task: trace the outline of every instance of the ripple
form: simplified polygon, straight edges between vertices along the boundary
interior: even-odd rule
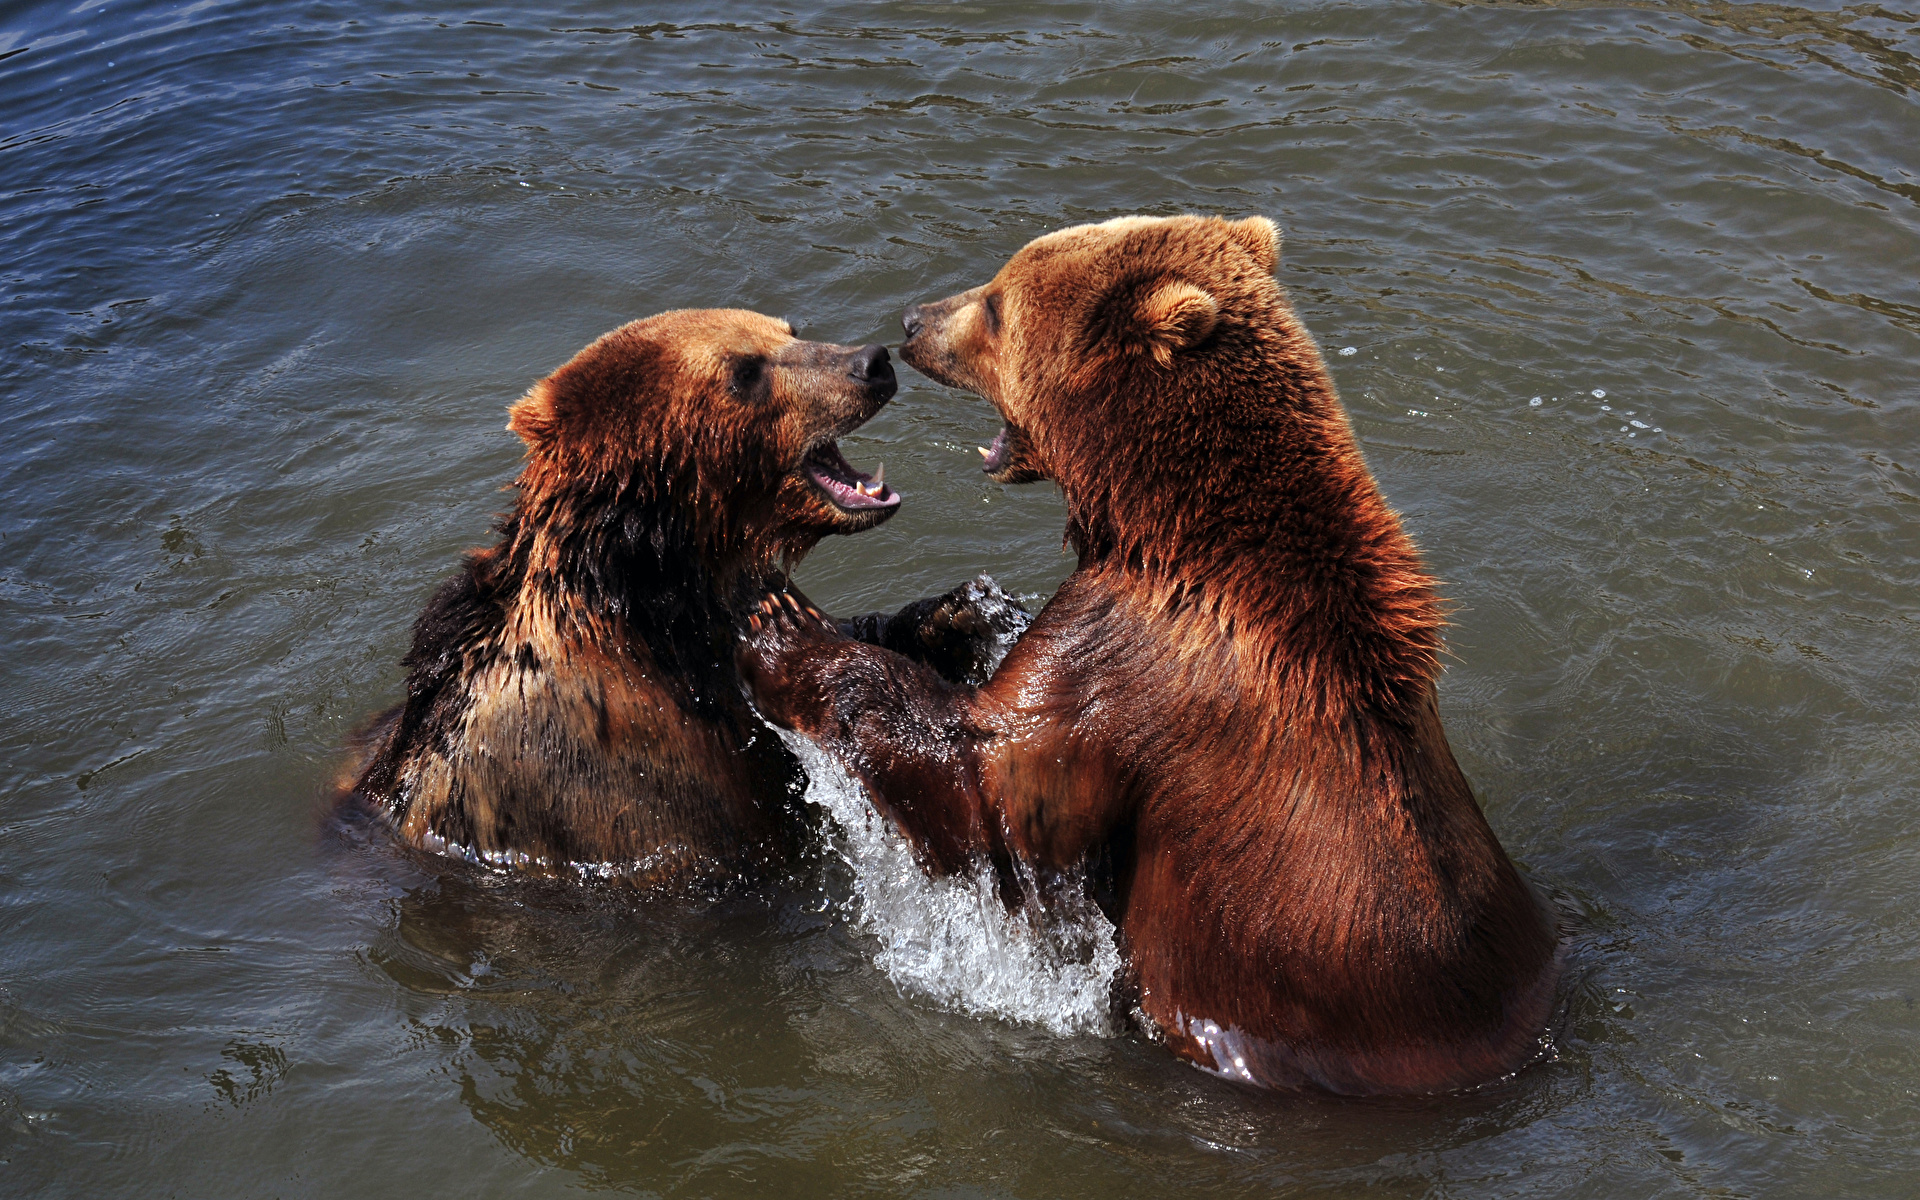
[[[25,1194],[411,1194],[571,1182],[628,1191],[1109,1195],[1473,1191],[1899,1193],[1920,1154],[1906,1089],[1917,860],[1911,838],[1915,459],[1920,25],[1893,8],[1707,2],[1143,8],[810,5],[771,16],[706,4],[630,24],[580,7],[385,8],[330,5],[27,6],[0,33],[0,380],[11,403],[0,459],[0,757],[1,905],[0,1140]],[[831,849],[770,890],[709,911],[655,913],[419,869],[365,840],[334,846],[314,814],[347,730],[395,697],[410,621],[465,548],[483,542],[520,456],[503,407],[589,339],[629,318],[673,306],[740,304],[790,316],[832,341],[895,340],[902,307],[982,283],[1029,237],[1074,221],[1185,211],[1272,215],[1287,238],[1279,274],[1331,363],[1372,466],[1455,603],[1441,697],[1454,747],[1505,844],[1574,916],[1575,984],[1556,1060],[1485,1096],[1365,1106],[1233,1090],[1134,1036],[1086,1037],[1095,986],[1043,952],[994,977],[1023,936],[956,890],[947,967],[923,954],[913,910],[860,900],[875,861]],[[910,498],[884,530],[823,544],[799,570],[808,592],[841,612],[891,607],[985,571],[1038,602],[1068,570],[1057,494],[987,484],[970,451],[998,422],[988,405],[903,372],[899,397],[855,438]]]

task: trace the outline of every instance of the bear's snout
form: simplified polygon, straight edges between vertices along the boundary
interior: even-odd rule
[[[894,374],[887,349],[883,345],[869,344],[853,354],[849,367],[849,373],[852,378],[864,382],[893,382]]]
[[[901,320],[904,333],[910,339],[918,335],[924,324],[922,306],[916,304],[904,310]]]

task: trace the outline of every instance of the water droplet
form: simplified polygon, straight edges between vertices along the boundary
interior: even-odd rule
[[[1636,429],[1647,429],[1651,427],[1645,423],[1638,420],[1633,420],[1628,423]]]
[[[1348,357],[1357,354],[1357,348],[1352,346],[1341,348],[1338,352],[1339,356]]]
[[[530,187],[530,184],[525,181],[519,181],[519,186],[524,187]]]
[[[1112,1034],[1108,999],[1121,966],[1114,928],[1093,903],[1075,903],[1072,886],[1043,916],[1010,912],[1000,898],[992,867],[934,880],[919,868],[905,839],[874,808],[859,785],[810,741],[781,731],[781,738],[800,760],[808,776],[807,800],[827,810],[833,825],[832,848],[854,872],[854,923],[878,941],[874,962],[897,984],[949,1009],[1033,1024],[1060,1033]]]
[[[1542,406],[1543,402],[1541,397],[1535,396],[1529,402],[1529,407],[1538,407]]]
[[[1626,424],[1619,427],[1619,432],[1628,432],[1629,428]]]
[[[1601,411],[1605,412],[1607,411],[1611,411],[1611,406],[1607,405],[1601,405]]]
[[[1601,389],[1595,389],[1590,393],[1594,399],[1604,399],[1607,394],[1605,390]]]

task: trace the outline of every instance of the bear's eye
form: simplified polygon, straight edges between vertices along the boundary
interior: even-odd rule
[[[985,298],[983,306],[990,332],[996,335],[1000,332],[1002,320],[1001,315],[1001,303],[999,293],[990,294]]]
[[[771,386],[765,359],[759,356],[749,356],[733,360],[728,385],[731,395],[744,402],[757,403],[768,399]]]

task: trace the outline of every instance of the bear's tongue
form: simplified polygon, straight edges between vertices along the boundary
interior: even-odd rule
[[[1005,466],[1009,451],[1009,430],[1003,423],[990,448],[984,447],[977,447],[983,458],[983,471],[991,473]]]
[[[884,464],[871,476],[859,472],[848,463],[835,443],[829,442],[809,452],[801,465],[807,475],[838,507],[851,510],[894,507],[900,503],[901,496],[884,482]]]

